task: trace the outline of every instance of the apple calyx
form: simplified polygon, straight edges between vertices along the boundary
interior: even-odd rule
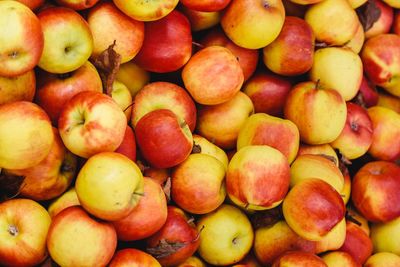
[[[364,4],[355,10],[363,27],[364,31],[366,31],[370,29],[376,21],[380,18],[381,14],[381,11],[373,0],[369,0]]]
[[[263,7],[267,9],[271,7],[270,6],[269,2],[265,0],[264,2],[263,0]]]
[[[163,258],[171,255],[175,253],[182,248],[187,245],[187,242],[172,242],[165,239],[161,239],[158,244],[157,246],[149,248],[149,247],[145,250],[157,259]]]
[[[196,142],[193,142],[193,146],[191,154],[194,154],[201,153],[202,149],[200,145],[195,143]]]
[[[13,225],[9,225],[8,230],[8,231],[11,235],[15,237],[16,236],[18,235],[19,231],[17,227],[18,226]]]

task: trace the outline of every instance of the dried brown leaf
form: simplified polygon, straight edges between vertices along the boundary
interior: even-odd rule
[[[167,240],[163,239],[161,239],[159,243],[156,247],[150,247],[146,248],[146,251],[156,258],[157,259],[163,258],[171,255],[175,253],[186,245],[186,243],[184,242],[171,242]]]
[[[365,31],[369,30],[373,25],[380,17],[381,15],[381,11],[373,0],[368,0],[365,4],[360,7],[356,9],[357,14],[362,25],[364,30]]]

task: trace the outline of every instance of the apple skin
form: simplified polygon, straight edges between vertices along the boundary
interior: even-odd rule
[[[330,185],[321,179],[313,178],[309,178],[297,183],[289,192],[286,196],[283,202],[283,214],[286,221],[291,228],[300,236],[305,239],[313,241],[320,241],[335,228],[335,226],[343,220],[345,213],[345,208],[343,200],[337,191]],[[315,201],[319,201],[320,205],[315,205]]]
[[[194,147],[195,146],[196,146],[200,149],[200,153],[209,155],[214,157],[220,161],[223,165],[225,170],[227,170],[228,166],[228,161],[229,163],[228,157],[225,151],[205,138],[197,134],[193,134]]]
[[[400,3],[398,1],[394,0],[383,0],[383,2],[384,2],[390,6],[394,8],[395,8],[399,9],[400,7]]]
[[[48,207],[48,212],[52,219],[54,217],[63,210],[69,207],[73,206],[80,205],[79,200],[74,187],[72,187],[67,191],[65,192],[60,196],[56,198],[52,201],[51,202]]]
[[[158,109],[150,112],[143,116],[138,122],[135,128],[136,140],[141,153],[151,166],[158,168],[169,168],[177,165],[182,162],[188,157],[192,150],[193,144],[193,139],[192,134],[188,126],[184,120],[178,117],[171,111],[167,109]]]
[[[208,263],[214,265],[229,265],[240,261],[248,254],[251,249],[254,239],[254,235],[251,223],[245,214],[238,208],[234,206],[226,204],[223,204],[216,210],[210,213],[201,216],[197,224],[197,229],[202,231],[199,238],[200,244],[198,250],[199,255]]]
[[[319,81],[322,88],[329,88],[338,91],[346,101],[353,99],[359,90],[362,81],[363,73],[363,65],[361,59],[358,54],[354,53],[351,49],[342,47],[329,47],[325,48],[319,49],[314,53],[314,61],[310,73],[310,79],[315,82]]]
[[[362,99],[362,100],[367,108],[377,105],[379,99],[379,95],[377,90],[376,88],[369,80],[364,74],[359,89],[358,94],[360,94]]]
[[[340,251],[330,251],[321,257],[327,265],[329,267],[361,267],[361,265],[355,261],[355,260],[351,255],[346,252]]]
[[[149,177],[150,178],[157,183],[162,186],[164,185],[166,181],[170,178],[171,169],[169,168],[156,168],[149,166],[148,167],[146,166],[143,173],[145,177]]]
[[[20,75],[12,77],[0,77],[0,105],[7,103],[18,101],[27,101],[32,102],[34,98],[36,91],[36,76],[34,70],[30,70]]]
[[[306,12],[304,18],[313,30],[317,42],[325,43],[328,45],[335,45],[340,46],[351,40],[356,33],[359,22],[358,16],[347,0],[324,0],[309,7]]]
[[[86,211],[100,219],[112,221],[119,220],[127,216],[137,205],[143,193],[143,176],[140,170],[136,164],[124,155],[114,152],[102,152],[90,157],[81,168],[76,179],[75,186],[77,195],[80,203]]]
[[[87,158],[100,152],[110,151],[114,151],[119,147],[123,140],[127,124],[127,120],[125,114],[118,105],[111,97],[99,92],[91,91],[82,91],[71,98],[65,105],[59,117],[58,124],[60,135],[66,147],[73,153],[83,158]]]
[[[372,161],[362,166],[354,176],[352,182],[352,199],[353,203],[357,209],[368,221],[375,222],[387,222],[399,216],[400,216],[400,207],[394,204],[400,201],[398,193],[400,189],[400,167],[395,164],[396,163],[381,161]]]
[[[385,107],[391,109],[396,112],[400,114],[400,97],[398,97],[388,94],[384,92],[380,91],[378,94],[378,99],[377,106]]]
[[[185,6],[181,5],[179,9],[188,19],[190,23],[192,32],[196,32],[204,30],[209,29],[219,24],[221,16],[221,12],[216,11],[214,12],[205,12],[191,9]]]
[[[44,5],[45,1],[46,0],[18,0],[18,2],[22,3],[27,6],[32,10],[36,10],[43,5]]]
[[[225,10],[220,23],[225,33],[233,42],[239,46],[250,49],[259,49],[265,47],[277,38],[283,26],[285,18],[285,10],[281,0],[252,1],[246,0],[232,0],[231,2]],[[246,13],[242,11],[246,9]]]
[[[346,236],[346,220],[344,217],[333,229],[320,240],[316,242],[316,249],[315,254],[319,254],[324,253],[330,251],[334,251],[340,248],[344,243]]]
[[[346,43],[342,46],[350,48],[354,53],[359,54],[362,49],[365,39],[365,33],[363,27],[361,23],[359,23],[356,31],[353,37]]]
[[[45,208],[38,203],[32,200],[23,198],[18,198],[5,201],[0,204],[0,224],[3,232],[0,239],[0,264],[3,266],[35,266],[43,262],[48,255],[46,248],[46,237],[48,233],[51,222],[51,218]]]
[[[287,96],[292,86],[291,82],[286,79],[282,77],[277,75],[264,72],[257,72],[244,84],[243,88],[243,92],[249,96],[253,103],[255,111],[255,113],[266,113],[273,116],[282,116],[283,112],[283,108],[286,101]]]
[[[368,151],[368,153],[376,159],[390,161],[394,161],[400,157],[400,128],[396,126],[400,124],[400,114],[388,108],[377,106],[375,106],[368,109],[368,114],[371,119],[373,127],[373,132],[372,143]],[[390,140],[390,143],[387,141]]]
[[[256,113],[247,118],[247,119],[241,128],[237,140],[237,148],[239,151],[242,147],[250,145],[268,145],[280,151],[288,160],[289,164],[293,162],[298,152],[300,140],[299,131],[294,123],[289,120],[287,120],[269,115],[264,113]]]
[[[140,67],[131,60],[131,61],[121,64],[117,72],[116,76],[116,80],[123,83],[129,90],[132,96],[133,99],[139,90],[140,90],[149,82],[150,78],[150,74],[145,70]]]
[[[316,242],[307,240],[302,238],[295,233],[287,224],[283,219],[270,226],[266,226],[256,229],[255,232],[254,246],[253,249],[258,260],[264,265],[268,266],[272,264],[275,259],[285,252],[294,250],[297,251],[303,251],[312,253],[316,253]]]
[[[18,101],[0,105],[0,168],[11,169],[24,169],[32,167],[38,164],[47,156],[51,149],[54,141],[54,136],[50,120],[44,110],[34,103],[25,101]]]
[[[194,254],[200,243],[199,234],[200,234],[195,225],[184,211],[174,206],[168,206],[168,213],[166,221],[162,228],[153,235],[145,240],[147,252],[153,255],[159,262],[163,266],[169,267],[178,265]],[[161,240],[170,243],[181,243],[183,246],[173,253],[167,256],[157,256],[157,253],[153,250],[157,250],[157,246],[159,246]]]
[[[167,217],[167,200],[161,185],[152,179],[144,176],[144,196],[141,197],[136,207],[125,217],[119,220],[113,221],[113,224],[117,232],[118,240],[127,241],[140,240],[148,237],[159,231],[166,221]]]
[[[81,10],[88,9],[94,6],[100,0],[56,0],[57,4],[61,6],[67,7],[76,10]]]
[[[113,48],[121,57],[121,64],[129,61],[135,57],[141,48],[144,40],[144,23],[140,21],[137,21],[131,18],[118,9],[112,2],[101,2],[89,10],[87,19],[93,38],[94,47],[91,55],[92,59],[97,57],[115,41],[115,45]]]
[[[184,210],[193,214],[206,214],[218,208],[224,201],[226,196],[225,179],[225,168],[221,162],[214,157],[206,154],[196,153],[190,155],[186,160],[174,168],[171,177],[172,188],[171,193],[171,197],[178,206]]]
[[[57,75],[39,69],[37,72],[37,91],[35,97],[35,102],[44,109],[51,119],[54,126],[56,126],[61,112],[64,106],[73,96],[82,91],[91,91],[102,92],[102,82],[98,72],[93,64],[87,61],[75,71],[65,74]]]
[[[29,7],[17,1],[0,1],[0,12],[2,15],[0,21],[0,28],[4,29],[8,29],[12,28],[12,30],[5,30],[0,33],[0,41],[2,45],[0,49],[0,76],[9,77],[18,76],[33,69],[38,63],[42,54],[44,45],[44,37],[41,25],[39,20]]]
[[[359,7],[367,2],[367,0],[349,0],[349,2],[353,9],[355,9]]]
[[[95,266],[106,266],[111,259],[116,249],[117,243],[117,236],[114,228],[111,223],[98,220],[92,217],[80,206],[73,206],[63,210],[53,218],[47,237],[47,247],[51,257],[56,263],[62,266],[82,266],[86,265]],[[90,245],[95,243],[96,246]]]
[[[232,42],[224,33],[221,28],[215,28],[212,30],[210,30],[200,42],[203,46],[207,47],[215,45],[222,46],[228,48],[237,58],[242,69],[244,77],[244,81],[247,81],[252,75],[256,69],[258,62],[259,55],[258,50],[252,49],[247,49],[239,46]]]
[[[136,162],[136,153],[137,155],[136,146],[136,141],[134,132],[131,127],[127,125],[122,143],[120,145],[114,152],[117,152],[122,154],[126,156],[134,162]]]
[[[132,97],[128,88],[122,83],[116,80],[115,79],[112,85],[112,90],[110,95],[112,98],[118,105],[124,113],[126,117],[127,121],[130,121],[132,110],[132,106],[133,102]]]
[[[239,90],[233,98],[221,104],[213,105],[209,106],[205,105],[198,105],[198,115],[196,129],[198,133],[206,138],[216,145],[224,149],[233,149],[236,145],[239,133],[249,116],[255,111],[251,100],[247,95],[240,91]]]
[[[146,22],[159,20],[166,16],[173,11],[179,2],[179,0],[152,1],[142,2],[144,1],[136,0],[130,1],[128,2],[124,0],[113,0],[114,4],[123,12],[134,19],[140,21],[144,21]]]
[[[297,156],[308,154],[316,155],[320,155],[324,156],[328,158],[332,161],[338,166],[339,166],[339,161],[338,156],[335,151],[330,144],[314,145],[309,145],[302,143],[301,143],[299,147],[298,154]]]
[[[366,267],[377,267],[381,266],[390,267],[395,267],[400,265],[400,257],[397,255],[393,253],[387,252],[380,252],[372,255],[368,258],[364,265]]]
[[[273,263],[271,267],[327,267],[326,263],[318,256],[312,253],[301,251],[288,251],[279,256]]]
[[[366,75],[374,84],[379,86],[388,92],[396,96],[400,96],[400,80],[397,78],[400,73],[400,36],[395,34],[380,34],[371,38],[366,41],[361,52],[361,57]]]
[[[253,145],[246,146],[237,151],[229,162],[228,169],[226,176],[226,187],[229,198],[237,205],[249,210],[263,210],[275,207],[281,203],[289,189],[290,175],[290,168],[287,158],[278,150],[272,147],[265,145]]]
[[[231,0],[180,0],[180,3],[189,8],[195,10],[205,12],[211,12],[220,11],[227,7]]]
[[[399,235],[400,237],[400,216],[390,221],[383,223],[375,223],[371,225],[371,232],[370,236],[373,244],[374,251],[375,253],[380,252],[390,252],[400,256]]]
[[[400,12],[399,10],[395,10],[394,13],[394,20],[392,25],[392,29],[393,33],[398,34],[396,35],[400,35]]]
[[[318,89],[318,84],[314,82],[301,82],[293,87],[289,93],[284,108],[284,114],[285,118],[290,120],[295,123],[299,130],[300,134],[300,140],[307,144],[314,145],[329,143],[333,141],[339,136],[345,125],[346,119],[346,103],[342,96],[336,91],[332,89]]]
[[[214,105],[223,103],[233,98],[240,89],[244,80],[243,72],[237,59],[228,48],[217,46],[210,46],[199,51],[192,56],[184,67],[181,74],[185,87],[196,102],[205,105]]]
[[[153,82],[146,85],[136,94],[132,111],[131,124],[135,128],[140,119],[145,115],[150,112],[157,109],[168,109],[175,113],[179,117],[185,120],[192,132],[194,131],[196,125],[197,115],[196,105],[186,90],[178,85],[168,82]]]
[[[314,4],[324,1],[322,0],[288,0],[291,2],[302,5],[307,5]]]
[[[313,65],[314,55],[314,47],[315,39],[313,31],[306,21],[300,18],[291,16],[286,16],[282,29],[277,38],[267,46],[263,48],[263,61],[267,68],[275,73],[286,76],[294,76],[303,74],[309,71]]]
[[[129,248],[125,248],[127,249],[123,249],[116,251],[108,266],[111,267],[120,267],[125,266],[138,267],[142,266],[153,267],[161,267],[160,263],[152,256],[149,254],[137,249]]]
[[[76,174],[77,166],[77,160],[75,155],[74,155],[66,149],[60,137],[57,129],[53,127],[54,141],[48,155],[38,164],[30,168],[18,170],[3,170],[8,174],[12,174],[24,177],[23,185],[20,190],[20,195],[37,201],[48,200],[59,196],[67,190]]]
[[[347,117],[345,126],[342,131],[338,138],[331,143],[332,147],[339,150],[339,152],[349,160],[358,158],[365,154],[368,150],[372,143],[373,133],[373,127],[372,122],[366,110],[360,106],[350,102],[346,102],[347,110]]]
[[[365,32],[365,36],[367,39],[377,35],[382,34],[389,33],[390,30],[393,23],[394,16],[394,12],[393,8],[380,0],[375,0],[373,1],[372,1],[380,11],[380,16],[377,21],[373,24],[371,28]]]

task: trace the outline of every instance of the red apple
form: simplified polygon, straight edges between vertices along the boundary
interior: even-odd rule
[[[127,125],[122,143],[121,142],[120,146],[114,151],[120,153],[126,156],[130,159],[135,162],[136,160],[136,141],[134,132],[131,127]]]
[[[159,20],[151,22],[147,22],[145,25],[143,45],[135,58],[135,62],[141,67],[146,70],[159,73],[172,72],[177,70],[184,66],[191,56],[192,50],[192,35],[189,21],[183,14],[175,10],[165,17]]]
[[[365,37],[368,38],[382,34],[388,33],[390,30],[393,22],[394,16],[394,11],[392,7],[385,3],[380,0],[374,0],[370,3],[374,3],[376,7],[380,12],[380,16],[379,16],[378,20],[373,23],[372,27],[365,32]]]
[[[108,266],[111,267],[121,267],[125,266],[138,267],[142,266],[151,267],[161,267],[160,263],[152,256],[149,254],[137,249],[130,248],[126,248],[118,251],[115,253],[111,261]]]
[[[232,1],[230,0],[180,0],[180,4],[181,3],[191,9],[206,12],[213,12],[222,10]]]
[[[0,105],[3,104],[16,101],[28,101],[32,102],[36,91],[36,78],[34,70],[30,70],[20,75],[12,77],[0,77]]]
[[[0,76],[10,77],[20,75],[33,69],[39,62],[44,46],[44,38],[40,21],[30,8],[23,4],[16,1],[11,1],[0,1],[0,12],[1,16],[0,23],[0,28],[4,30],[0,34],[0,41],[2,44],[0,48]]]
[[[94,6],[99,0],[56,0],[57,4],[61,6],[63,6],[76,10],[82,10],[90,8]]]
[[[394,15],[394,20],[392,26],[392,30],[395,34],[400,35],[400,12],[399,10],[395,10]]]
[[[176,165],[184,161],[190,155],[193,145],[193,140],[191,132],[186,122],[182,118],[178,117],[171,111],[167,109],[158,109],[150,112],[143,116],[138,122],[135,128],[136,140],[139,148],[144,158],[148,161],[151,166],[158,168],[168,168]]]
[[[361,102],[368,108],[377,105],[378,99],[379,98],[377,90],[375,86],[369,80],[364,74],[359,88],[359,89],[357,98],[361,97]]]
[[[36,10],[43,5],[47,1],[43,0],[18,0],[18,2],[20,2],[28,6],[30,9],[35,10]]]

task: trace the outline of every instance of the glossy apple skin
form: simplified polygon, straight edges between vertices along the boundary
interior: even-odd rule
[[[141,153],[151,166],[158,168],[168,168],[177,165],[185,160],[191,152],[193,145],[193,140],[191,132],[188,126],[184,120],[179,118],[171,111],[167,109],[159,109],[150,112],[143,116],[138,122],[135,128],[136,140]]]
[[[189,8],[195,10],[206,12],[213,12],[222,10],[232,1],[230,0],[193,0],[180,0],[180,3]]]
[[[182,5],[179,9],[188,19],[190,23],[192,32],[198,32],[204,30],[209,29],[219,24],[221,16],[221,12],[216,11],[214,12],[205,12],[194,10]]]
[[[398,97],[388,94],[384,92],[379,92],[378,94],[379,96],[377,106],[385,107],[393,110],[400,114],[400,97]]]
[[[207,47],[210,46],[217,45],[222,46],[227,48],[236,56],[243,71],[244,81],[248,80],[252,75],[256,69],[258,62],[259,55],[258,50],[252,49],[247,49],[239,46],[232,42],[225,34],[220,28],[215,28],[209,31],[206,35],[201,41],[201,44]]]
[[[205,154],[212,156],[218,160],[223,164],[225,170],[227,170],[228,166],[228,161],[229,163],[228,157],[225,151],[219,147],[202,136],[197,134],[193,135],[194,146],[199,146],[200,148],[200,153]]]
[[[192,35],[189,20],[180,12],[175,10],[163,18],[153,22],[147,22],[145,25],[143,44],[139,52],[135,57],[135,61],[139,66],[148,71],[161,73],[172,72],[178,70],[187,63],[192,53]]]
[[[111,267],[121,267],[125,266],[138,267],[142,266],[153,267],[161,267],[160,263],[152,256],[149,254],[143,251],[137,249],[129,248],[125,248],[127,249],[123,249],[116,251],[108,266]]]
[[[377,105],[379,97],[378,92],[376,88],[369,80],[364,74],[359,88],[358,94],[360,94],[362,98],[362,100],[365,104],[367,108]]]
[[[46,248],[46,238],[51,223],[51,219],[47,211],[38,203],[32,200],[23,198],[17,198],[2,202],[0,205],[0,224],[2,229],[2,234],[0,238],[0,264],[3,266],[13,266],[17,267],[30,266],[35,266],[43,262],[48,255]]]
[[[120,146],[114,151],[120,153],[126,156],[134,162],[136,162],[136,141],[134,132],[131,127],[127,125],[122,143],[121,142]]]
[[[371,232],[370,236],[374,247],[374,252],[391,252],[397,255],[400,254],[399,240],[400,232],[400,217],[398,217],[386,223],[375,223],[371,225]]]
[[[146,240],[147,252],[151,248],[155,248],[163,238],[166,242],[172,242],[185,243],[183,247],[170,255],[163,257],[159,257],[155,256],[162,266],[174,266],[178,265],[194,254],[200,243],[199,234],[193,222],[189,222],[189,218],[184,211],[174,206],[168,206],[168,213],[166,221],[162,228]]]
[[[320,155],[328,157],[331,160],[338,166],[339,166],[339,161],[338,156],[335,151],[331,146],[330,144],[316,145],[309,145],[302,143],[300,143],[300,144],[297,157],[298,156],[308,154],[316,155]]]
[[[244,75],[239,63],[236,58],[228,48],[217,46],[211,46],[203,49],[193,55],[183,69],[181,74],[185,87],[196,102],[205,105],[214,105],[223,103],[233,98],[236,93],[240,90],[244,80]]]
[[[51,119],[54,126],[57,126],[59,116],[64,106],[73,96],[82,91],[91,91],[102,92],[102,83],[99,74],[93,64],[88,61],[75,71],[69,73],[60,75],[54,74],[41,70],[37,70],[37,92],[35,96],[35,102],[44,109]]]
[[[368,258],[364,265],[366,267],[377,267],[381,266],[390,267],[395,267],[400,266],[400,257],[397,255],[393,253],[387,252],[380,252],[372,255]]]
[[[133,60],[129,61],[129,62],[121,64],[117,72],[116,76],[116,80],[124,84],[129,90],[133,98],[134,98],[138,91],[142,89],[150,80],[150,75],[147,71],[135,64]]]
[[[327,267],[326,263],[319,257],[316,255],[312,253],[301,251],[289,251],[287,252],[286,252],[281,255],[273,262],[272,267]]]
[[[132,112],[131,124],[135,127],[140,119],[146,114],[154,110],[163,108],[171,110],[178,116],[184,119],[191,131],[194,131],[196,124],[197,116],[197,112],[195,104],[193,100],[185,89],[175,84],[168,82],[153,82],[146,85],[139,91],[135,97]]]
[[[123,12],[129,16],[139,21],[156,21],[161,19],[166,16],[173,11],[179,2],[179,0],[152,1],[148,1],[144,2],[140,0],[136,0],[128,2],[124,0],[113,0],[114,4]]]
[[[355,260],[349,253],[341,251],[332,251],[323,255],[322,258],[326,264],[330,267],[357,267],[361,267],[361,265],[355,261]]]
[[[117,236],[114,228],[112,224],[108,222],[101,221],[92,217],[80,206],[74,206],[63,210],[53,218],[47,237],[47,245],[51,258],[58,264],[62,266],[80,265],[105,266],[109,263],[115,251],[117,244]],[[97,244],[95,247],[89,244]]]
[[[160,184],[148,177],[144,177],[144,196],[141,197],[136,207],[125,217],[119,220],[113,222],[118,236],[118,240],[129,241],[144,239],[152,235],[159,230],[160,230],[166,221],[167,217],[167,202],[166,197],[162,189]]]
[[[269,45],[263,48],[263,62],[273,72],[281,75],[290,76],[294,76],[303,74],[310,70],[313,64],[314,54],[314,45],[315,39],[314,34],[310,26],[301,18],[290,16],[286,16],[282,29],[277,38]]]
[[[67,191],[65,192],[60,196],[54,199],[49,205],[47,211],[48,209],[49,214],[52,218],[60,212],[65,209],[71,206],[80,205],[79,200],[78,198],[74,187],[72,187]]]
[[[28,101],[32,102],[34,98],[36,91],[36,76],[34,70],[30,70],[20,75],[13,77],[0,77],[0,105],[3,104],[12,102],[17,101]]]
[[[88,9],[94,6],[100,0],[56,0],[57,4],[76,10],[81,10]]]
[[[283,212],[285,219],[288,224],[297,234],[305,239],[315,241],[322,240],[324,236],[328,234],[344,217],[345,213],[345,208],[343,200],[337,191],[329,184],[317,178],[310,178],[302,181],[295,185],[288,193],[283,202]],[[318,198],[321,205],[314,205],[314,203]]]
[[[0,76],[11,77],[20,75],[34,68],[39,62],[44,46],[44,37],[39,20],[29,7],[17,1],[0,1],[0,12],[2,15],[0,21],[0,27],[3,29],[8,29],[12,28],[12,30],[5,30],[0,33],[0,41],[2,45],[0,49]]]
[[[359,54],[362,49],[363,45],[365,41],[365,33],[363,27],[361,23],[359,23],[356,31],[353,37],[345,44],[344,43],[344,47],[347,47],[357,54]]]
[[[365,32],[365,37],[368,38],[382,34],[388,33],[390,30],[393,22],[394,16],[394,9],[385,3],[380,0],[375,0],[373,1],[379,10],[380,10],[381,14],[378,20],[374,23],[370,29]]]
[[[352,183],[352,201],[359,212],[367,219],[372,222],[387,222],[399,216],[400,216],[400,208],[395,203],[400,200],[398,192],[400,189],[400,167],[393,163],[382,161],[372,161],[361,167],[354,177]]]

